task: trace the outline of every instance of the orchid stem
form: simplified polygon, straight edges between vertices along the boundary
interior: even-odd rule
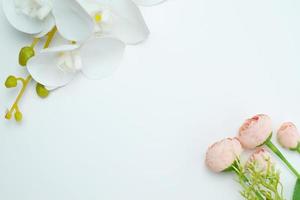
[[[10,119],[14,111],[19,112],[19,109],[18,104],[24,94],[25,90],[26,90],[27,86],[31,80],[33,78],[29,75],[25,80],[22,78],[17,78],[18,81],[21,81],[22,85],[22,88],[16,99],[11,108],[6,114],[6,118],[9,119]]]
[[[281,159],[291,171],[295,174],[298,179],[300,179],[300,174],[298,172],[291,164],[284,156],[280,151],[272,142],[269,138],[265,143],[265,145],[266,145]]]
[[[22,85],[22,88],[19,93],[17,97],[10,110],[9,109],[5,116],[6,119],[11,119],[12,115],[14,111],[16,112],[20,112],[19,109],[18,104],[23,96],[26,89],[28,85],[32,79],[32,76],[30,75],[29,74],[26,78],[26,79],[21,78],[17,78],[17,81],[21,81]],[[45,49],[48,48],[57,30],[57,29],[55,26],[47,35],[47,39],[45,43],[43,48]],[[41,39],[37,38],[34,38],[32,43],[31,46],[33,49],[39,41]]]
[[[48,33],[47,37],[48,36],[43,48],[45,49],[48,48],[54,36],[57,31],[57,27],[56,26]]]
[[[31,80],[33,78],[29,75],[24,81],[24,79],[20,79],[22,80],[22,84],[23,84],[22,88],[19,94],[16,99],[15,103],[14,104],[16,108],[25,91],[27,87],[27,86]]]
[[[33,48],[36,46],[40,39],[41,38],[34,38],[32,43],[31,46]]]

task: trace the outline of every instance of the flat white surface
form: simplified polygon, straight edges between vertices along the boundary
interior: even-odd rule
[[[53,93],[45,100],[39,99],[35,94],[33,84],[20,103],[25,118],[22,124],[0,120],[0,199],[7,200],[138,200],[198,200],[241,199],[238,193],[239,188],[232,175],[220,175],[209,172],[203,164],[205,152],[208,145],[222,138],[235,135],[244,119],[258,113],[268,113],[274,120],[274,129],[278,128],[281,122],[291,120],[300,126],[300,2],[296,0],[170,0],[161,5],[142,9],[146,20],[152,32],[149,40],[141,45],[127,48],[124,60],[118,71],[110,78],[100,81],[90,81],[80,76],[71,84]],[[3,82],[9,74],[25,74],[25,69],[17,67],[17,55],[20,47],[30,43],[30,38],[13,30],[0,12],[0,81]],[[0,109],[3,114],[15,97],[17,91],[0,88]],[[295,177],[279,163],[281,170],[286,196],[290,199]],[[284,151],[296,166],[300,166],[300,155]]]

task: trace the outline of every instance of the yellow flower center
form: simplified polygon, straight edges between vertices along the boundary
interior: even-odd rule
[[[102,21],[102,14],[100,13],[96,13],[94,16],[95,21],[98,23]]]

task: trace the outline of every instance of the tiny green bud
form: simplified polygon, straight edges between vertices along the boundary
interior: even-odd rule
[[[17,86],[17,81],[16,77],[11,75],[12,76],[8,76],[5,82],[5,86],[8,88],[12,88]]]
[[[5,117],[7,120],[11,119],[12,115],[11,112],[7,111],[6,115],[5,116]]]
[[[22,119],[23,117],[21,112],[19,111],[15,112],[15,115],[14,116],[16,121],[18,122],[22,121]]]
[[[20,50],[19,57],[19,63],[21,66],[25,66],[27,65],[27,61],[32,57],[35,55],[35,51],[34,51],[33,47],[27,46],[25,47],[24,47]]]
[[[36,88],[36,93],[37,93],[39,97],[44,98],[48,97],[49,93],[49,90],[46,89],[45,86],[39,83],[37,83]]]

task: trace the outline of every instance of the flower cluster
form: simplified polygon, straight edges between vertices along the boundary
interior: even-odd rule
[[[235,171],[239,178],[239,182],[243,189],[241,193],[244,198],[248,200],[261,199],[273,199],[280,200],[284,199],[282,193],[282,187],[280,183],[280,178],[278,170],[276,170],[270,154],[266,151],[265,147],[269,148],[274,153],[278,156],[295,175],[299,180],[300,176],[299,173],[283,155],[277,147],[273,143],[271,139],[273,131],[271,118],[268,116],[263,114],[259,114],[245,121],[240,128],[236,137],[222,140],[209,147],[206,154],[206,164],[213,172]],[[288,121],[281,126],[277,133],[277,138],[280,144],[285,148],[298,151],[299,153],[299,147],[300,135],[295,125]],[[243,150],[254,150],[254,152],[245,164],[242,164],[241,157]]]
[[[14,28],[33,37],[33,41],[31,45],[23,47],[19,54],[19,65],[26,67],[29,74],[26,78],[17,77],[9,75],[4,85],[8,88],[14,88],[21,82],[22,88],[13,105],[6,113],[6,118],[10,120],[13,114],[17,122],[22,120],[22,114],[18,106],[18,104],[31,80],[37,81],[36,91],[39,96],[43,98],[47,97],[50,91],[66,85],[72,81],[79,72],[91,79],[100,79],[108,76],[112,74],[118,66],[122,58],[126,45],[132,45],[137,44],[148,38],[149,30],[137,5],[149,6],[157,4],[165,0],[57,0],[3,0],[3,9],[7,19]],[[52,47],[49,47],[55,36],[60,39],[58,44]],[[43,38],[46,38],[43,49],[37,51],[38,43],[43,41]]]
[[[249,159],[245,166],[239,164],[237,170],[238,177],[238,181],[242,187],[241,194],[245,199],[250,200],[265,199],[280,200],[284,200],[283,189],[282,185],[280,181],[280,172],[276,168],[275,164],[272,160],[270,153],[263,148],[255,151]]]

